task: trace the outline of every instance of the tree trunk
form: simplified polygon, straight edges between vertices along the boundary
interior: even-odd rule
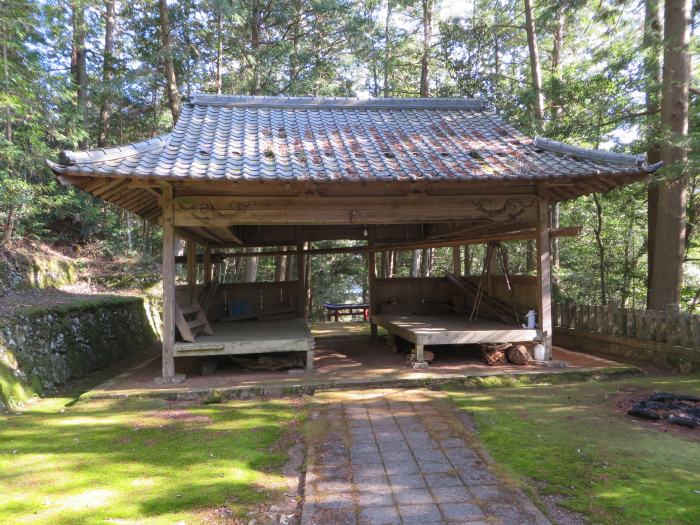
[[[71,3],[72,13],[72,37],[71,60],[70,66],[76,94],[76,103],[79,116],[82,126],[84,132],[87,128],[87,100],[88,102],[87,87],[86,51],[85,42],[85,26],[84,7],[80,1],[75,0]],[[82,138],[79,143],[79,149],[87,149],[87,138]]]
[[[471,245],[464,245],[464,276],[470,276],[472,272],[472,262]]]
[[[645,93],[646,109],[649,114],[647,130],[647,161],[651,164],[658,162],[661,158],[658,139],[660,132],[658,117],[661,81],[661,58],[662,44],[661,15],[661,0],[646,0],[643,45],[644,51]],[[659,182],[654,178],[647,187],[648,210],[647,215],[647,263],[648,267],[647,278],[647,306],[650,301],[650,294],[654,264],[655,231],[656,227],[659,192],[658,187]]]
[[[251,46],[253,50],[253,79],[250,92],[251,95],[259,95],[261,91],[258,50],[260,46],[260,35],[261,13],[261,8],[259,0],[253,0],[251,8]]]
[[[222,72],[223,62],[223,12],[220,10],[217,16],[217,42],[216,65],[215,81],[217,94],[222,94],[223,82]]]
[[[411,277],[418,277],[420,274],[422,254],[422,250],[417,249],[412,251],[411,268]]]
[[[111,87],[113,76],[113,52],[114,44],[113,40],[115,23],[115,0],[105,0],[105,33],[103,55],[102,87],[101,94],[97,144],[99,148],[105,147],[108,142],[109,124],[111,113]]]
[[[285,258],[286,259],[285,266],[286,266],[285,281],[293,281],[294,277],[292,259],[290,255],[286,255]],[[289,250],[289,248],[286,249]]]
[[[286,276],[287,256],[285,255],[278,255],[275,259],[275,281],[279,282],[284,281]],[[288,247],[284,246],[279,247],[279,251],[286,251]]]
[[[542,89],[542,77],[535,24],[533,13],[532,0],[524,0],[524,4],[526,21],[526,29],[528,45],[531,73],[535,103],[534,109],[536,118],[538,122],[538,128],[541,130],[544,118],[544,101]]]
[[[167,0],[159,0],[160,24],[161,41],[166,81],[166,86],[169,104],[174,124],[176,122],[180,111],[180,101],[174,64],[171,34],[171,26],[167,4]]]
[[[593,197],[596,209],[596,225],[594,228],[595,237],[598,250],[600,286],[601,298],[601,305],[607,305],[607,298],[605,262],[605,249],[602,240],[602,233],[603,215],[602,204],[598,194],[594,192]]]
[[[430,51],[432,36],[432,0],[422,0],[422,14],[423,38],[421,60],[420,97],[429,97],[429,65]]]
[[[6,95],[10,96],[10,80],[9,69],[8,46],[8,37],[7,35],[4,21],[0,19],[0,37],[2,41],[3,77],[3,81],[4,91]],[[5,137],[8,143],[13,143],[13,119],[10,104],[7,104],[5,116]]]
[[[12,237],[15,221],[15,206],[11,204],[9,208],[6,220],[4,227],[3,236],[0,242],[0,247],[4,248],[8,245]]]
[[[556,21],[555,31],[553,37],[553,43],[551,57],[552,77],[551,110],[551,117],[552,121],[556,121],[561,113],[561,66],[566,17],[564,10],[561,6],[557,8],[555,17]]]
[[[452,270],[455,275],[462,275],[461,250],[461,246],[452,246]]]
[[[422,262],[421,275],[424,277],[430,277],[432,270],[433,265],[434,249],[430,248],[426,248],[422,250]]]
[[[390,97],[390,84],[389,80],[390,74],[391,46],[391,20],[393,3],[392,0],[387,0],[387,10],[385,20],[385,42],[384,65],[384,82],[383,91],[384,97]]]
[[[245,266],[245,271],[244,282],[256,282],[259,259],[259,256],[253,256],[249,257],[246,257]],[[256,253],[260,252],[260,248],[256,247],[246,248],[246,251],[250,253]]]
[[[664,18],[664,51],[661,110],[662,129],[667,130],[662,136],[661,157],[664,163],[665,180],[659,186],[652,282],[649,298],[649,307],[653,309],[664,309],[670,304],[680,304],[682,282],[686,211],[686,194],[684,170],[687,159],[687,151],[684,141],[688,133],[688,100],[690,73],[689,43],[690,39],[690,0],[665,1]]]
[[[535,242],[527,239],[526,244],[526,252],[525,256],[526,260],[526,273],[531,274],[535,272],[537,263],[536,258],[536,251]]]

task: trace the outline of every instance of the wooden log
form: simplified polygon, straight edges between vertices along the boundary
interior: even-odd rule
[[[480,347],[483,360],[490,366],[501,366],[507,364],[507,359],[506,350],[511,346],[510,343],[490,344],[481,344]]]
[[[510,346],[506,349],[506,356],[509,362],[521,366],[528,365],[532,359],[527,349],[524,345],[516,345]]]

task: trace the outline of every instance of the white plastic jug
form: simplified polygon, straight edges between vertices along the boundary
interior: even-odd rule
[[[544,361],[545,359],[545,348],[543,345],[538,343],[534,346],[533,351],[534,355],[534,359],[538,361]]]

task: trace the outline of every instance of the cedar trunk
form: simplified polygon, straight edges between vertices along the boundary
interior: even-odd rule
[[[174,63],[171,33],[171,26],[167,4],[167,0],[159,0],[160,23],[160,27],[162,50],[166,80],[166,87],[170,109],[172,114],[173,122],[176,122],[180,111],[180,98],[178,90]]]
[[[101,95],[97,145],[101,148],[106,146],[108,141],[109,124],[111,113],[111,99],[110,94],[113,75],[113,52],[114,44],[113,40],[115,23],[115,0],[105,0],[105,34],[103,54],[102,90]]]
[[[644,51],[645,91],[646,110],[649,114],[649,123],[647,131],[647,161],[651,164],[657,163],[661,158],[659,140],[660,128],[658,124],[658,120],[661,80],[661,58],[662,42],[661,19],[661,0],[645,0],[645,18],[643,44]],[[655,178],[650,183],[647,190],[648,202],[648,239],[647,260],[648,264],[647,291],[647,302],[649,305],[652,278],[654,267],[654,256],[658,200],[659,196],[658,187],[658,182]]]
[[[544,101],[542,89],[542,76],[539,55],[537,38],[533,13],[533,9],[531,0],[524,0],[524,4],[526,21],[526,29],[533,89],[535,100],[535,115],[539,123],[537,124],[541,127],[544,116]]]
[[[659,310],[680,302],[685,244],[686,183],[683,172],[687,158],[687,151],[684,142],[688,132],[688,98],[690,71],[689,43],[690,39],[690,0],[666,1],[664,12],[664,55],[661,112],[662,127],[665,132],[662,139],[661,156],[664,163],[664,180],[659,186],[655,241],[654,246],[654,268],[649,295],[649,308]]]

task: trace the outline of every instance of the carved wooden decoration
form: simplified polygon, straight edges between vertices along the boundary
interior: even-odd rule
[[[223,226],[253,224],[291,224],[302,225],[325,224],[396,224],[442,222],[475,221],[499,223],[516,221],[521,222],[535,222],[537,215],[536,196],[444,196],[425,195],[349,197],[324,196],[274,197],[227,196],[180,197],[175,199],[175,223],[179,226]]]

